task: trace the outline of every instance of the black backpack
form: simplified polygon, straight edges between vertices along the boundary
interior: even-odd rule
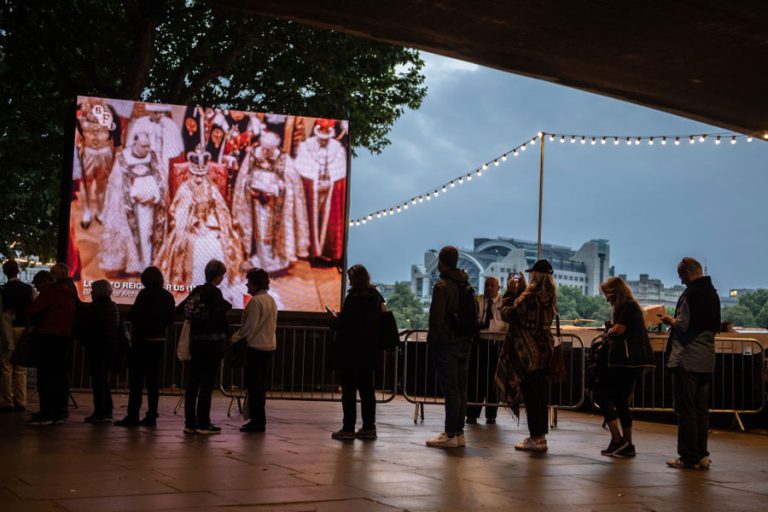
[[[480,324],[478,320],[477,303],[473,287],[467,281],[453,281],[457,284],[459,300],[457,312],[452,312],[451,316],[453,327],[460,335],[474,337],[480,330]]]

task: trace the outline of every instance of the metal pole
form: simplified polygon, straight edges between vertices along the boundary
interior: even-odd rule
[[[538,213],[538,230],[537,253],[537,259],[542,259],[542,211],[543,197],[544,175],[544,157],[545,133],[541,132],[540,137],[540,171],[539,190]]]

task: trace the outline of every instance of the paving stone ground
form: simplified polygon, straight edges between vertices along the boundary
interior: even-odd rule
[[[184,436],[182,417],[173,415],[176,397],[162,397],[158,428],[123,429],[110,425],[84,424],[90,400],[85,394],[76,396],[81,404],[64,426],[24,427],[21,414],[0,414],[0,512],[65,511],[80,512],[171,511],[369,511],[420,510],[697,511],[764,511],[768,506],[768,436],[713,430],[710,443],[713,465],[709,471],[682,471],[665,467],[664,460],[675,455],[676,435],[675,426],[636,421],[634,431],[638,455],[634,460],[611,459],[599,455],[609,440],[598,416],[560,411],[558,428],[549,435],[550,452],[542,456],[515,452],[513,445],[525,436],[525,417],[520,425],[508,413],[500,413],[498,424],[467,426],[467,448],[443,450],[424,447],[424,441],[442,429],[442,409],[427,406],[425,423],[413,424],[413,406],[401,399],[378,407],[379,440],[343,442],[331,440],[330,433],[340,427],[341,404],[288,401],[268,401],[268,431],[264,434],[242,434],[236,429],[243,421],[226,417],[228,399],[215,397],[213,418],[223,429],[221,436]],[[117,395],[117,416],[125,411],[126,396]]]

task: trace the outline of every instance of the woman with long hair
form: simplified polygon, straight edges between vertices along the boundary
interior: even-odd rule
[[[521,294],[515,299],[510,296],[506,297],[501,312],[502,319],[509,323],[509,330],[502,346],[496,373],[496,381],[502,398],[518,418],[520,405],[524,400],[530,436],[514,446],[518,450],[544,452],[548,449],[546,438],[548,430],[548,388],[547,373],[554,348],[554,339],[549,328],[557,312],[557,293],[551,264],[546,259],[536,260],[530,271],[530,281]]]
[[[653,366],[652,357],[652,350],[648,336],[642,311],[626,282],[617,277],[612,277],[601,284],[601,289],[612,308],[612,321],[606,324],[605,341],[600,350],[597,380],[596,399],[611,434],[611,441],[608,447],[600,452],[604,455],[624,458],[636,456],[635,447],[632,443],[632,421],[629,405],[634,389],[635,382],[645,369]]]
[[[379,361],[381,350],[378,343],[381,326],[381,313],[386,310],[383,297],[371,283],[370,275],[364,266],[358,264],[349,268],[347,272],[350,287],[340,312],[334,323],[336,330],[336,339],[330,360],[331,366],[341,374],[343,416],[342,429],[331,434],[335,440],[376,439],[374,373]],[[361,403],[362,428],[355,432],[356,418],[356,396],[359,391]]]

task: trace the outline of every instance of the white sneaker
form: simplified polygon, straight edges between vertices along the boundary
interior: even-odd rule
[[[518,450],[536,452],[546,452],[548,449],[546,438],[538,441],[532,439],[529,437],[521,442],[515,445],[515,449]]]
[[[426,446],[431,447],[452,448],[461,446],[458,434],[457,436],[450,437],[445,433],[441,433],[430,440],[426,441]]]

